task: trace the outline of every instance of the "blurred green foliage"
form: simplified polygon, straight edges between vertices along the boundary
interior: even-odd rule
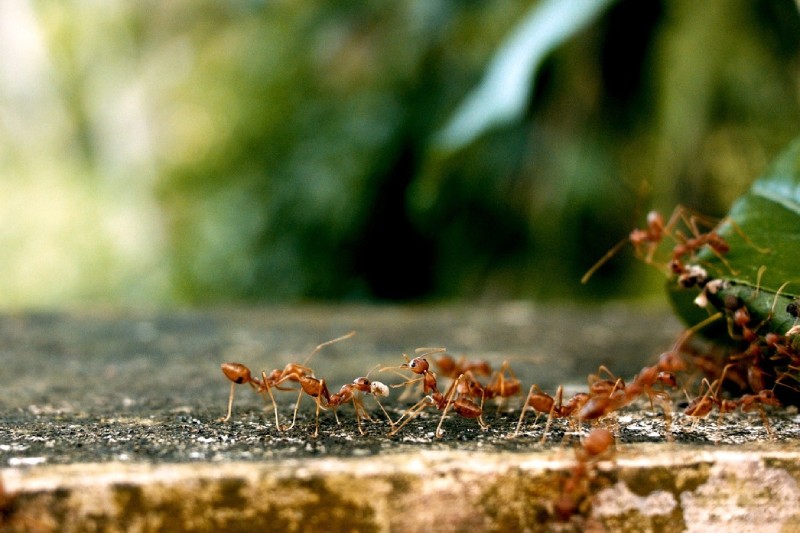
[[[0,137],[12,140],[0,149],[0,171],[9,177],[8,195],[19,205],[1,219],[7,278],[0,286],[10,303],[48,303],[84,299],[158,303],[303,300],[570,297],[653,294],[659,277],[629,260],[613,260],[585,287],[578,283],[583,272],[655,207],[668,211],[678,202],[718,216],[796,133],[800,122],[800,18],[792,0],[615,1],[586,26],[578,29],[541,62],[523,112],[454,152],[438,149],[435,140],[483,76],[493,57],[538,2],[428,0],[355,2],[247,1],[15,2],[12,21],[24,21],[39,39],[17,39],[28,53],[28,89],[12,90],[19,73],[0,64]],[[41,199],[46,191],[66,200]]]

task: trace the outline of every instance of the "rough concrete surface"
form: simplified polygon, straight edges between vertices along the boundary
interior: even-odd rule
[[[757,413],[740,413],[694,421],[678,413],[679,397],[669,423],[658,407],[655,414],[645,400],[603,422],[617,436],[615,445],[595,461],[578,461],[582,441],[591,429],[556,420],[541,444],[545,424],[530,414],[517,438],[507,438],[517,424],[520,399],[501,408],[485,405],[487,430],[450,412],[443,422],[444,437],[434,437],[441,413],[427,410],[392,438],[372,397],[363,401],[375,422],[364,422],[364,435],[359,434],[351,403],[338,409],[339,426],[330,410],[321,412],[319,437],[314,438],[314,401],[304,397],[295,428],[278,432],[270,406],[245,386],[237,387],[232,419],[223,423],[230,383],[220,372],[220,362],[238,361],[258,372],[305,360],[316,344],[355,329],[356,337],[324,348],[307,363],[336,390],[361,375],[395,384],[402,378],[374,367],[400,364],[417,346],[445,346],[452,355],[486,359],[496,368],[507,360],[526,388],[534,381],[552,394],[560,383],[571,393],[586,387],[586,376],[603,364],[627,379],[671,346],[681,329],[667,309],[618,304],[592,307],[538,305],[516,302],[499,305],[470,304],[433,307],[306,307],[208,311],[24,313],[0,317],[1,370],[0,437],[0,523],[5,530],[38,531],[279,531],[535,531],[558,530],[663,531],[800,530],[797,505],[800,494],[800,419],[795,408],[769,412],[770,434]],[[289,422],[296,393],[283,391],[276,395],[282,424]],[[409,405],[399,402],[399,388],[383,401],[394,419]],[[577,507],[573,514],[555,519],[566,491]]]

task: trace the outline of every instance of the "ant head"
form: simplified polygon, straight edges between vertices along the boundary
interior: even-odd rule
[[[353,384],[357,390],[364,392],[370,392],[371,388],[371,383],[369,379],[365,377],[359,377],[353,380]]]
[[[662,371],[658,373],[656,380],[666,386],[673,388],[677,388],[678,384],[675,374],[671,372]]]
[[[676,350],[665,352],[660,355],[657,367],[659,370],[671,372],[686,370],[686,364]]]
[[[782,342],[782,336],[774,332],[768,332],[764,337],[765,341],[769,347],[773,348]]]
[[[629,239],[633,246],[637,248],[642,245],[648,241],[648,234],[645,230],[635,229],[629,233]]]
[[[759,401],[763,404],[777,407],[781,407],[781,403],[775,396],[774,391],[770,390],[761,390],[758,394]]]
[[[423,374],[427,372],[429,368],[429,364],[427,360],[421,357],[416,357],[409,362],[406,366],[408,368],[413,372],[417,374]]]

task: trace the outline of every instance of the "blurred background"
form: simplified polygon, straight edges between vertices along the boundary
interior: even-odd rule
[[[589,267],[654,208],[669,212],[678,202],[718,217],[800,130],[800,17],[794,0],[614,0],[469,1],[441,0],[306,2],[283,0],[62,1],[2,0],[0,12],[0,308],[39,307],[85,304],[178,305],[312,301],[437,301],[449,299],[599,298],[659,295],[663,278],[622,251],[584,286],[578,281]]]

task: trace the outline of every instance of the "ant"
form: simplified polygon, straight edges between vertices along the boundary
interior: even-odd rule
[[[651,409],[654,409],[653,402],[654,398],[658,398],[661,402],[665,417],[666,430],[668,437],[670,433],[671,417],[671,403],[669,394],[663,390],[657,390],[652,387],[658,384],[674,388],[677,384],[677,379],[672,372],[661,370],[658,364],[654,366],[645,367],[636,375],[632,383],[626,385],[622,379],[618,377],[615,381],[607,380],[595,381],[592,385],[592,392],[576,414],[577,420],[582,421],[599,419],[630,404],[642,394],[647,394],[651,404]],[[600,367],[613,376],[605,367]]]
[[[384,396],[388,396],[388,389],[382,382],[372,382],[366,377],[356,378],[352,383],[343,385],[338,393],[331,394],[324,379],[319,379],[313,376],[304,375],[300,379],[301,390],[295,407],[292,424],[286,430],[290,429],[294,426],[302,394],[305,394],[314,398],[316,406],[315,419],[315,431],[311,438],[317,438],[319,430],[319,410],[329,407],[333,409],[337,424],[340,424],[336,408],[345,403],[352,401],[353,403],[359,431],[363,436],[364,432],[361,425],[361,417],[371,419],[357,396],[355,392],[364,392]],[[383,408],[376,398],[379,405]]]
[[[684,412],[687,416],[695,417],[695,425],[699,419],[707,417],[716,405],[721,417],[723,414],[730,413],[739,408],[744,412],[749,412],[757,409],[764,425],[770,436],[774,436],[763,406],[781,407],[782,403],[777,398],[772,389],[762,389],[753,394],[745,394],[736,400],[724,399],[719,399],[719,393],[727,372],[735,364],[731,363],[725,366],[719,379],[710,384],[705,377],[702,382],[706,387],[706,392],[690,401]]]
[[[482,385],[477,379],[471,370],[466,370],[462,373],[464,377],[464,382],[461,387],[466,387],[469,395],[474,397],[479,396],[482,398],[482,402],[488,399],[497,399],[498,412],[506,400],[520,393],[521,389],[521,383],[514,373],[507,361],[504,361],[500,369],[491,374],[491,378],[486,385]]]
[[[417,348],[415,352],[418,356],[410,360],[408,355],[404,353],[402,355],[406,362],[396,367],[384,367],[379,370],[381,372],[391,370],[403,377],[407,377],[396,371],[399,369],[408,369],[421,377],[411,379],[399,384],[392,385],[393,388],[404,387],[411,384],[420,383],[420,390],[423,395],[431,393],[437,386],[436,374],[430,371],[430,364],[426,358],[431,355],[445,352],[446,348]],[[403,393],[397,400],[402,402],[411,394],[411,388],[406,388]]]
[[[667,265],[669,271],[679,276],[679,282],[688,285],[705,282],[707,275],[702,267],[684,264],[685,257],[693,257],[704,247],[710,250],[728,269],[732,274],[736,273],[730,264],[723,256],[731,250],[727,240],[718,233],[716,229],[726,223],[730,224],[743,239],[760,252],[765,253],[770,250],[756,247],[732,219],[726,218],[717,223],[680,205],[675,208],[667,223],[658,211],[650,211],[647,216],[645,229],[635,229],[630,232],[629,236],[619,241],[587,271],[581,279],[581,283],[585,284],[597,270],[612,258],[629,242],[633,247],[635,254],[647,264],[653,264],[655,253],[665,238],[669,237],[676,242],[671,253],[671,258]],[[690,238],[676,227],[681,220],[692,236]],[[711,228],[706,232],[701,231],[700,226]]]
[[[375,381],[371,381],[366,377],[358,377],[351,383],[343,385],[338,393],[330,395],[327,399],[327,406],[333,408],[337,423],[339,423],[338,416],[336,412],[336,408],[345,403],[352,401],[360,434],[364,435],[360,419],[365,418],[370,421],[372,420],[359,397],[358,394],[371,394],[382,411],[389,421],[390,426],[393,428],[394,424],[377,396],[387,397],[389,394],[389,388],[381,382]]]
[[[468,361],[463,356],[456,360],[450,355],[444,353],[433,360],[440,374],[451,379],[455,379],[460,375],[470,372],[474,375],[485,376],[490,376],[492,373],[491,365],[485,360],[480,360]],[[419,350],[429,351],[429,353],[434,353],[436,349],[432,352],[427,347]]]
[[[344,335],[317,345],[307,357],[303,364],[290,362],[282,370],[274,369],[268,374],[262,370],[261,381],[253,377],[248,367],[240,363],[222,363],[221,368],[224,375],[232,382],[229,397],[227,414],[221,421],[226,422],[231,418],[233,401],[236,384],[248,384],[257,392],[263,395],[267,393],[271,399],[275,415],[276,427],[279,431],[291,429],[295,423],[297,411],[304,388],[308,389],[311,396],[314,391],[318,394],[322,392],[322,388],[313,374],[312,369],[306,365],[313,355],[328,345],[350,338],[355,335],[355,330]],[[272,393],[273,388],[283,391],[296,390],[280,386],[287,381],[298,382],[301,386],[292,424],[285,428],[280,425],[276,402]]]
[[[402,423],[390,431],[389,436],[394,436],[420,412],[425,408],[432,405],[443,412],[435,432],[436,439],[442,437],[441,427],[451,405],[456,413],[465,418],[476,419],[482,430],[489,427],[482,419],[482,407],[476,403],[462,391],[463,374],[452,383],[444,395],[437,389],[423,398],[405,412],[401,419],[406,418]]]
[[[483,400],[479,406],[473,399],[472,394],[472,390],[469,386],[464,384],[465,375],[461,374],[452,385],[443,408],[441,406],[440,399],[433,398],[435,406],[443,412],[435,432],[436,438],[441,438],[442,434],[441,427],[446,416],[448,409],[452,406],[455,412],[463,418],[475,419],[482,430],[486,430],[489,426],[483,420],[482,416],[483,410],[482,406]]]
[[[581,442],[581,447],[575,450],[577,462],[570,471],[570,475],[563,483],[560,494],[553,504],[553,511],[556,518],[563,522],[568,521],[571,517],[580,512],[587,512],[591,503],[589,485],[595,473],[596,465],[611,448],[615,441],[613,434],[607,429],[599,427],[592,430]]]
[[[444,348],[423,349],[423,355],[409,360],[407,354],[402,354],[407,362],[400,365],[399,369],[408,369],[421,377],[409,379],[392,387],[406,386],[422,381],[424,397],[406,411],[397,422],[398,423],[405,418],[403,422],[389,432],[389,436],[394,436],[412,419],[427,406],[432,405],[443,412],[435,433],[437,438],[442,438],[441,426],[448,410],[452,404],[454,409],[462,417],[476,419],[482,429],[488,428],[482,418],[482,407],[474,402],[470,397],[469,386],[463,384],[465,378],[464,374],[459,375],[444,395],[439,391],[435,373],[430,370],[430,365],[425,356],[430,354],[444,352]],[[392,369],[392,367],[385,367],[380,370]]]
[[[488,384],[484,387],[482,392],[484,399],[489,399],[496,398],[498,401],[498,412],[502,403],[521,392],[521,382],[512,370],[508,362],[504,361],[499,370],[495,372]]]
[[[516,438],[520,431],[524,417],[528,408],[533,409],[537,414],[534,425],[538,422],[539,417],[544,413],[549,414],[541,441],[542,445],[546,440],[553,418],[568,418],[577,410],[581,409],[585,403],[589,400],[590,395],[585,393],[576,393],[567,403],[563,403],[563,386],[558,387],[555,398],[544,392],[541,389],[537,384],[533,384],[530,388],[522,409],[516,429],[510,438]]]

